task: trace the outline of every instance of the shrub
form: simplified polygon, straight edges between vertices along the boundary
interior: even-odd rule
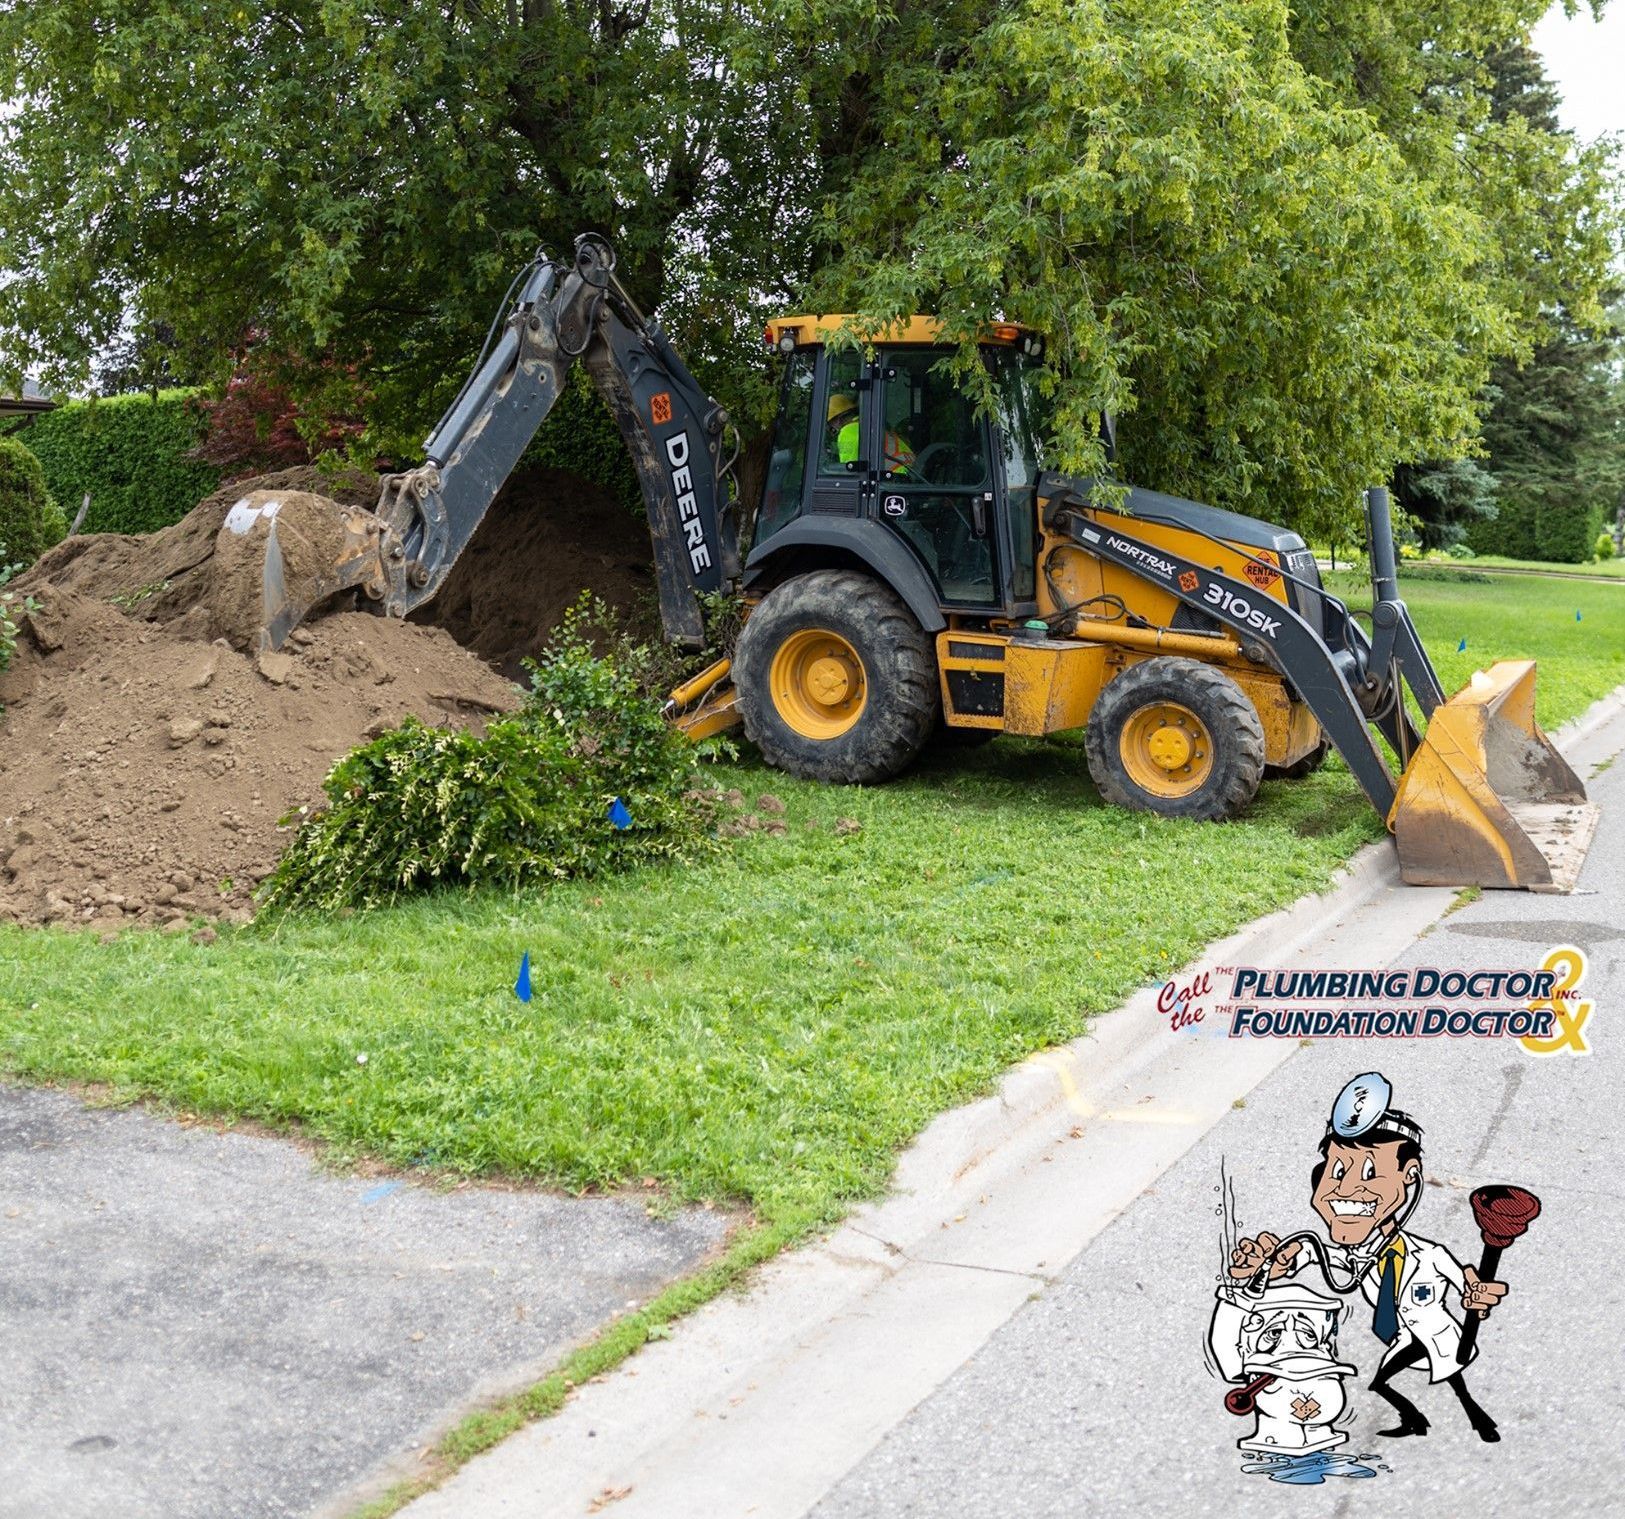
[[[18,628],[15,614],[19,608],[16,593],[0,593],[0,674],[8,668],[15,651]],[[5,542],[0,542],[0,587],[4,587],[24,566],[21,562],[12,562]],[[35,604],[31,599],[22,602],[22,610],[32,610]],[[5,710],[0,704],[0,713]]]
[[[156,401],[146,395],[122,395],[68,403],[31,420],[23,435],[40,460],[49,488],[64,510],[76,510],[87,491],[92,500],[84,531],[138,533],[153,531],[177,521],[219,484],[219,471],[192,456],[203,426],[189,391],[161,391]]]
[[[266,885],[268,909],[371,907],[437,884],[494,885],[510,889],[652,861],[688,857],[707,844],[711,813],[708,790],[699,786],[700,751],[664,721],[657,701],[640,693],[636,658],[595,655],[589,639],[590,610],[578,604],[533,669],[533,691],[517,714],[491,722],[484,735],[431,728],[412,719],[347,756],[323,783],[328,806],[305,821]],[[617,828],[610,811],[619,798],[631,820]]]
[[[0,544],[6,545],[5,559],[26,565],[66,535],[67,525],[51,496],[41,462],[31,450],[16,438],[0,435]]]
[[[1613,535],[1607,530],[1600,533],[1596,541],[1594,552],[1594,558],[1599,561],[1606,561],[1614,558],[1616,550]]]
[[[1498,500],[1494,518],[1476,520],[1468,527],[1467,542],[1478,553],[1525,559],[1539,558],[1536,530],[1538,513],[1535,504],[1526,497],[1504,489]]]
[[[195,453],[199,459],[218,468],[224,480],[313,463],[323,457],[349,458],[357,449],[364,427],[360,414],[373,397],[359,379],[356,367],[329,360],[314,362],[278,355],[259,346],[239,353],[236,366],[218,398],[200,398],[196,404],[204,420],[204,436]]]
[[[1589,562],[1594,556],[1595,544],[1601,522],[1601,510],[1595,506],[1576,501],[1542,506],[1537,523],[1538,558],[1548,562],[1579,564]]]

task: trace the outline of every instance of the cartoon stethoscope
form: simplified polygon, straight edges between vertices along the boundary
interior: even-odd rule
[[[1256,1301],[1264,1295],[1275,1259],[1289,1246],[1299,1242],[1314,1256],[1330,1289],[1342,1297],[1356,1291],[1392,1238],[1401,1231],[1421,1199],[1421,1181],[1407,1179],[1405,1197],[1391,1231],[1373,1230],[1370,1242],[1347,1248],[1343,1267],[1336,1267],[1317,1232],[1302,1230],[1281,1240],[1246,1284],[1236,1289],[1238,1298]],[[1328,1135],[1352,1141],[1378,1128],[1421,1144],[1422,1127],[1406,1114],[1392,1107],[1392,1085],[1381,1073],[1371,1072],[1355,1077],[1345,1085],[1334,1104],[1328,1124]],[[1524,1189],[1506,1184],[1476,1188],[1468,1198],[1485,1246],[1478,1272],[1480,1280],[1494,1280],[1503,1248],[1522,1235],[1541,1209],[1539,1199]],[[1252,1413],[1258,1394],[1275,1380],[1266,1374],[1225,1394],[1225,1407],[1240,1417]],[[1458,1364],[1466,1364],[1476,1342],[1481,1316],[1474,1313],[1463,1326],[1457,1356]]]

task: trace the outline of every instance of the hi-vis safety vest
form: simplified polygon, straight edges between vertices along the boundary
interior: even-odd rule
[[[897,433],[887,430],[884,440],[884,465],[886,474],[910,470],[914,464],[915,452]],[[843,463],[854,462],[859,456],[859,423],[855,420],[841,428],[837,438],[838,460]]]

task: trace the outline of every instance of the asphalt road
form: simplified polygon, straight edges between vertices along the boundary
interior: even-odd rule
[[[530,1192],[472,1188],[443,1194],[399,1181],[326,1175],[289,1142],[173,1124],[138,1111],[92,1110],[64,1093],[0,1087],[0,1517],[12,1519],[279,1519],[345,1505],[343,1494],[405,1459],[479,1394],[535,1381],[570,1343],[695,1265],[723,1236],[725,1219],[698,1210],[655,1221],[637,1199],[571,1199]]]
[[[1580,885],[1584,894],[1560,897],[1494,892],[1448,917],[1394,964],[1515,968],[1537,963],[1547,947],[1569,941],[1588,951],[1591,1054],[1533,1057],[1516,1044],[1466,1040],[1318,1040],[1280,1067],[844,1477],[813,1510],[818,1519],[956,1515],[956,1519],[1137,1516],[1360,1515],[1395,1511],[1478,1518],[1625,1514],[1625,1350],[1622,1345],[1620,1114],[1625,1093],[1625,763],[1589,783],[1604,816]],[[1393,1413],[1365,1388],[1378,1361],[1368,1305],[1358,1298],[1340,1333],[1341,1356],[1361,1369],[1350,1382],[1351,1453],[1372,1455],[1373,1477],[1337,1477],[1302,1488],[1243,1473],[1234,1443],[1247,1426],[1222,1409],[1225,1386],[1206,1371],[1203,1349],[1220,1261],[1220,1167],[1230,1176],[1243,1232],[1310,1227],[1309,1174],[1332,1100],[1348,1077],[1374,1068],[1393,1080],[1396,1102],[1424,1124],[1427,1189],[1410,1227],[1475,1264],[1482,1246],[1466,1200],[1473,1185],[1514,1182],[1540,1195],[1544,1212],[1502,1261],[1510,1295],[1486,1324],[1468,1383],[1501,1428],[1502,1442],[1486,1446],[1469,1429],[1448,1388],[1409,1370],[1397,1383],[1433,1421],[1427,1438],[1382,1439]]]

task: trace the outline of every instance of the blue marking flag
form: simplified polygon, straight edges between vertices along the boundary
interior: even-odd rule
[[[608,810],[608,817],[616,829],[624,830],[630,827],[632,819],[630,813],[621,799],[617,796],[612,802]]]
[[[1581,611],[1577,608],[1576,615],[1576,621],[1578,622],[1582,620],[1582,616]]]
[[[515,995],[523,1002],[528,1003],[532,997],[531,971],[528,950],[523,955],[514,989]]]
[[[1458,645],[1458,652],[1465,652],[1467,648],[1467,640],[1463,636]]]

